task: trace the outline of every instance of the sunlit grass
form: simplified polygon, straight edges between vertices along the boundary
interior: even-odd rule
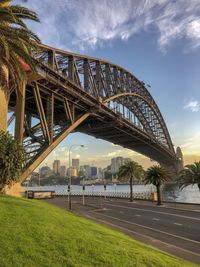
[[[182,260],[133,240],[127,236],[121,233],[78,216],[72,214],[64,210],[55,207],[41,201],[34,200],[20,199],[4,196],[0,196],[0,266],[4,267],[11,266],[17,267],[28,266],[43,266],[56,266],[60,267],[67,266],[103,266],[114,267],[139,266],[137,267],[146,266],[158,267],[167,266],[173,267],[196,266]]]

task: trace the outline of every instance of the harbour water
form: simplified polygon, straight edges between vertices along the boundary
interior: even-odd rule
[[[193,203],[200,204],[200,193],[197,185],[193,185],[195,186],[189,186],[181,190],[176,186],[164,186],[162,189],[162,196],[164,201],[168,201],[188,203]],[[68,193],[68,186],[58,185],[54,186],[48,186],[32,187],[28,187],[28,190],[53,190],[58,195],[67,195]],[[107,185],[106,187],[106,194],[120,195],[122,193],[129,193],[130,191],[130,186],[128,185]],[[152,185],[133,185],[133,191],[135,194],[139,194],[143,193],[147,195],[149,195],[154,192],[156,192],[156,188]],[[104,186],[102,185],[92,185],[90,186],[85,186],[85,193],[103,195],[105,192]],[[76,185],[72,185],[71,189],[73,194],[81,194],[83,189],[82,190],[82,186]]]

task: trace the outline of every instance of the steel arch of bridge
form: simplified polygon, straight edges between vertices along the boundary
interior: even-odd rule
[[[53,48],[45,45],[41,45],[41,51],[33,54],[37,64],[37,74],[29,73],[27,82],[24,86],[21,94],[17,96],[14,92],[11,96],[9,107],[13,112],[13,116],[10,118],[9,123],[15,118],[15,138],[22,142],[27,150],[28,158],[28,163],[21,178],[25,179],[46,157],[69,133],[76,131],[82,132],[123,146],[132,149],[145,155],[176,171],[180,162],[175,153],[171,139],[165,123],[160,111],[154,100],[145,86],[145,84],[125,69],[112,63],[100,59],[72,53]]]

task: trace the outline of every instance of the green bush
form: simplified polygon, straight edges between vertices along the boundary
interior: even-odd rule
[[[26,154],[23,145],[19,144],[13,137],[10,133],[6,132],[0,131],[0,192],[4,191],[6,185],[9,187],[14,183],[19,181],[19,175],[23,168],[26,162]]]

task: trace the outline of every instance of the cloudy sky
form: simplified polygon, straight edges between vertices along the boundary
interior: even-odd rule
[[[200,0],[86,0],[30,0],[26,1],[14,0],[13,3],[25,5],[38,13],[41,23],[30,24],[31,29],[36,32],[43,42],[51,46],[106,59],[124,67],[132,72],[140,79],[151,85],[150,92],[159,106],[167,125],[175,147],[180,146],[184,152],[185,163],[189,163],[200,159],[200,29]],[[92,164],[100,166],[105,166],[109,164],[112,157],[119,156],[131,157],[146,167],[151,164],[150,160],[134,152],[112,144],[81,134],[72,134],[42,163],[51,165],[52,161],[60,158],[63,164],[68,164],[68,150],[71,144],[85,144],[86,148],[78,149],[73,151],[73,157],[80,157],[82,164]]]

